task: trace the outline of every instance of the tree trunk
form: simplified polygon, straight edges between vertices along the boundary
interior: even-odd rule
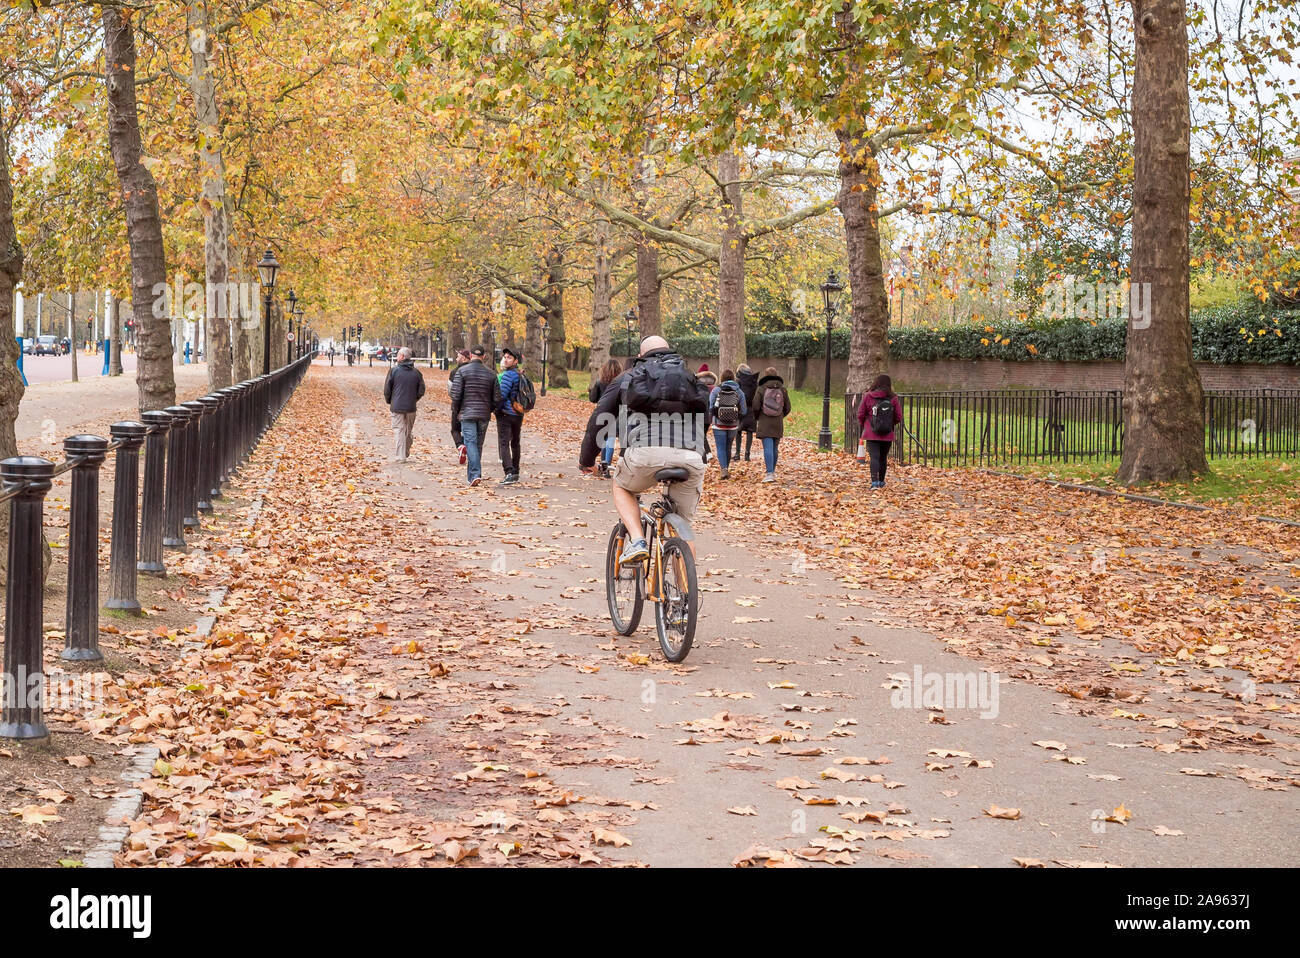
[[[610,321],[612,288],[612,266],[609,247],[610,223],[602,218],[596,224],[596,242],[592,302],[591,349],[588,366],[594,378],[610,357],[611,337],[611,325]]]
[[[457,351],[466,348],[466,339],[464,321],[462,311],[458,309],[453,311],[452,317],[449,326],[449,353],[453,358]]]
[[[115,294],[110,293],[109,305],[105,321],[111,330],[110,337],[110,376],[123,376],[122,353],[122,341],[124,333],[123,323],[121,315],[121,303]]]
[[[102,13],[105,38],[105,72],[108,97],[108,133],[110,150],[122,191],[132,270],[132,301],[136,333],[138,402],[140,412],[162,409],[175,403],[176,399],[169,317],[154,315],[155,288],[166,286],[166,266],[156,183],[143,162],[135,89],[136,53],[130,9],[106,6]]]
[[[659,250],[655,242],[643,233],[639,233],[636,238],[637,304],[641,336],[662,335],[661,294],[661,284],[659,274]],[[637,168],[634,190],[636,202],[636,213],[640,219],[650,221],[653,215],[650,208],[650,193],[653,181],[651,162],[647,156],[642,156]]]
[[[1147,316],[1132,316],[1127,334],[1124,397],[1125,435],[1118,480],[1125,484],[1186,479],[1207,470],[1202,387],[1192,357],[1189,311],[1190,119],[1188,76],[1189,55],[1185,0],[1135,0],[1136,53],[1131,112],[1134,135],[1134,168],[1131,282],[1135,291],[1149,291]]]
[[[837,132],[840,148],[838,208],[843,216],[847,247],[851,301],[851,333],[846,392],[866,392],[877,375],[889,372],[889,328],[888,295],[884,277],[878,214],[879,171],[876,159],[864,137],[842,126]]]
[[[24,255],[17,238],[13,215],[13,195],[8,166],[8,141],[3,112],[0,110],[0,459],[17,456],[15,425],[24,388],[17,367],[18,350],[14,322],[14,291],[22,276]],[[0,542],[7,542],[9,507],[3,504],[0,508]],[[0,548],[0,581],[7,582],[7,549]]]
[[[213,74],[209,57],[211,50],[206,0],[193,0],[187,7],[187,22],[191,54],[190,86],[194,101],[196,127],[200,138],[199,159],[204,181],[200,205],[204,213],[204,250],[207,287],[204,347],[210,392],[231,385],[230,328],[231,311],[232,289],[229,284],[229,225],[226,218],[226,185],[223,154],[220,140],[221,126]]]
[[[567,388],[569,384],[565,347],[566,341],[563,306],[564,257],[558,247],[551,247],[546,254],[547,282],[545,301],[548,321],[547,336],[547,363],[549,384],[555,388]]]
[[[528,309],[525,315],[525,333],[523,366],[528,373],[540,381],[541,357],[541,315],[534,310]]]
[[[722,212],[723,230],[720,246],[718,278],[718,317],[720,365],[723,370],[734,370],[747,359],[744,324],[745,290],[745,260],[747,241],[743,228],[743,202],[740,182],[740,154],[729,150],[718,158],[718,178],[721,184],[723,204]]]

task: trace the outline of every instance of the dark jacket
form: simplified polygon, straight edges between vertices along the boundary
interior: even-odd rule
[[[452,378],[450,389],[453,422],[462,422],[468,420],[485,421],[491,418],[491,412],[500,405],[500,387],[496,376],[477,357],[461,367]]]
[[[756,426],[755,398],[757,386],[759,382],[759,375],[751,370],[747,372],[738,372],[736,379],[746,400],[747,410],[740,423],[740,429],[749,431],[753,431]]]
[[[882,389],[869,392],[863,396],[857,411],[857,417],[861,427],[863,438],[869,441],[893,441],[895,437],[894,430],[884,435],[878,435],[870,428],[870,409],[878,400],[891,399],[894,407],[896,427],[901,425],[903,421],[903,413],[900,398],[895,394],[891,394]]]
[[[587,424],[579,459],[580,468],[588,468],[593,465],[610,429],[615,429],[623,449],[641,446],[670,446],[674,448],[695,450],[706,456],[708,452],[707,433],[708,389],[697,380],[695,397],[689,403],[671,403],[671,407],[655,411],[673,416],[666,426],[657,427],[645,417],[622,409],[623,386],[638,364],[661,357],[677,355],[670,349],[663,349],[633,360],[631,367],[604,388]]]
[[[602,384],[599,378],[593,378],[588,390],[589,401],[593,403],[598,403],[605,390],[610,387],[606,384]],[[616,380],[612,380],[611,383]]]
[[[760,439],[767,438],[783,439],[784,429],[784,417],[790,415],[791,405],[788,393],[780,376],[766,376],[757,382],[754,398],[753,410],[756,414],[756,437]],[[780,417],[763,414],[763,404],[768,390],[777,390],[781,391],[783,413]]]
[[[408,413],[416,411],[418,401],[424,396],[426,387],[423,375],[415,368],[412,360],[409,358],[391,367],[385,381],[384,392],[385,402],[389,404],[393,413]]]

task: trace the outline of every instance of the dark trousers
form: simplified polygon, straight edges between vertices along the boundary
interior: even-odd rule
[[[889,452],[891,445],[891,441],[867,440],[866,443],[868,450],[870,462],[870,480],[883,482],[885,479]]]
[[[498,413],[496,417],[499,451],[503,469],[506,475],[517,475],[519,471],[520,455],[520,444],[522,417],[506,415]]]
[[[751,457],[752,444],[755,434],[755,430],[738,429],[735,434],[735,451],[732,459],[738,462],[741,458],[741,452],[742,436],[744,440],[744,460],[749,461]]]

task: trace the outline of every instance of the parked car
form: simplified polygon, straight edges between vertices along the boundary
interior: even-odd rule
[[[28,351],[30,355],[50,355],[57,356],[62,354],[62,345],[56,337],[51,335],[42,335],[29,340],[30,347]]]

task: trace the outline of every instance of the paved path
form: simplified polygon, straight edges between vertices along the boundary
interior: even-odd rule
[[[1300,803],[1293,736],[1274,735],[1285,751],[1280,762],[1214,750],[1175,753],[1150,747],[1161,732],[1157,710],[1143,723],[1078,713],[1073,700],[1043,685],[999,675],[995,708],[927,708],[911,694],[914,674],[989,681],[989,662],[964,657],[943,642],[881,613],[869,590],[851,590],[802,554],[798,540],[759,524],[742,530],[703,513],[698,524],[705,604],[696,646],[683,668],[663,662],[650,621],[629,639],[612,634],[605,614],[602,561],[611,516],[606,485],[575,474],[577,404],[547,400],[525,430],[522,484],[498,488],[494,429],[485,447],[486,484],[469,490],[449,440],[445,388],[435,372],[416,427],[415,460],[404,467],[385,463],[391,439],[379,394],[381,369],[314,370],[312,379],[342,391],[345,422],[326,424],[373,459],[378,471],[374,503],[410,530],[401,545],[437,565],[454,564],[464,597],[501,629],[522,631],[520,655],[503,665],[475,666],[481,705],[471,716],[482,739],[511,715],[538,714],[539,727],[592,730],[596,751],[555,776],[578,793],[614,796],[634,809],[619,827],[632,846],[601,849],[605,857],[661,865],[724,865],[750,854],[868,865],[889,863],[1011,866],[1014,859],[1125,865],[1288,865],[1300,849],[1295,822]],[[468,783],[460,795],[441,773],[437,814],[474,811]],[[408,810],[429,800],[392,777],[384,782]],[[1255,780],[1240,771],[1263,761],[1276,775]],[[990,817],[993,807],[1020,809],[1018,821]],[[741,472],[759,496],[757,465]],[[384,641],[405,641],[401,628]]]
[[[60,449],[63,437],[86,431],[106,435],[107,426],[113,422],[136,418],[138,414],[138,393],[133,370],[117,377],[89,376],[77,382],[54,382],[31,385],[24,391],[15,425],[16,435],[20,451],[27,454],[50,455],[52,450]],[[183,365],[174,368],[178,401],[186,401],[207,393],[207,365]],[[67,357],[50,357],[51,361],[62,362],[66,370]]]

